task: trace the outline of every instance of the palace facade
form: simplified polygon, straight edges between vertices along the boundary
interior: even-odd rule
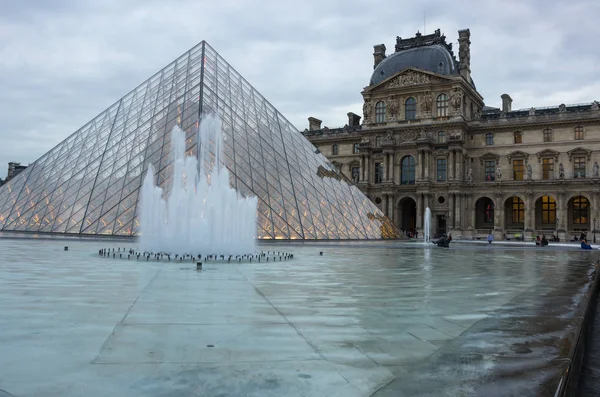
[[[422,231],[426,207],[431,209],[433,232],[437,234],[451,232],[455,238],[484,238],[491,230],[496,238],[534,238],[537,234],[557,235],[562,239],[570,239],[584,231],[591,237],[594,228],[600,228],[600,174],[600,107],[597,101],[584,104],[513,110],[509,94],[501,94],[501,109],[486,106],[471,77],[470,60],[470,33],[469,29],[458,31],[458,59],[440,31],[405,39],[397,37],[394,53],[387,55],[384,44],[374,45],[374,69],[369,85],[361,91],[364,99],[362,123],[359,115],[348,113],[348,124],[341,128],[330,129],[321,126],[321,121],[311,117],[305,135],[348,179],[352,181],[401,229]]]

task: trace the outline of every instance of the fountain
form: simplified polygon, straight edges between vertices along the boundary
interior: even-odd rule
[[[428,206],[425,211],[424,222],[424,229],[423,231],[424,243],[429,243],[430,241],[430,235],[431,221],[432,217],[430,208]]]
[[[198,137],[198,158],[185,155],[185,132],[175,125],[171,133],[171,148],[173,176],[171,192],[165,199],[163,189],[155,185],[155,169],[150,165],[143,183],[141,195],[140,230],[139,248],[141,252],[187,253],[218,254],[249,254],[255,252],[255,241],[258,198],[254,197],[243,197],[234,189],[230,187],[230,174],[221,161],[221,152],[223,144],[221,129],[221,121],[214,115],[204,115],[199,126]]]

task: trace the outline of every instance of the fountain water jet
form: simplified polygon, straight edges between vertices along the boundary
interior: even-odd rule
[[[242,197],[235,189],[231,188],[229,171],[221,164],[221,152],[223,145],[220,120],[215,115],[204,115],[201,121],[198,133],[198,158],[185,155],[185,132],[175,125],[171,133],[171,148],[173,176],[171,190],[167,199],[163,198],[163,189],[155,185],[154,168],[150,165],[143,183],[141,195],[140,230],[140,251],[176,253],[250,254],[256,250],[255,241],[258,198],[254,197]]]
[[[429,207],[427,207],[425,211],[424,222],[424,228],[423,233],[424,239],[424,243],[429,243],[430,241],[430,232],[432,215]]]

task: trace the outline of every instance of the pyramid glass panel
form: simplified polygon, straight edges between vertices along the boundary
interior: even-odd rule
[[[168,195],[172,178],[170,131],[176,124],[186,132],[186,154],[197,156],[197,134],[202,114],[217,113],[222,120],[224,143],[222,160],[231,173],[231,183],[240,194],[258,196],[257,237],[265,239],[335,239],[398,238],[398,231],[373,203],[334,168],[297,129],[215,51],[205,42],[201,42],[115,103],[0,188],[0,229],[10,231],[102,235],[136,236],[139,232],[140,188],[149,165],[153,165],[158,183]]]

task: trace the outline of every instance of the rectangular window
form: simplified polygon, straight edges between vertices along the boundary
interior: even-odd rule
[[[576,157],[573,159],[574,167],[574,172],[573,177],[576,178],[585,178],[586,176],[586,158],[582,156],[583,157]]]
[[[486,136],[486,145],[494,145],[494,134],[492,133],[487,133]]]
[[[495,176],[496,162],[493,160],[486,160],[485,163],[485,181],[493,181],[495,180]]]
[[[383,167],[382,163],[376,161],[374,171],[375,171],[374,178],[374,183],[377,184],[382,183],[383,171]]]
[[[552,158],[546,158],[542,159],[542,178],[545,180],[549,180],[554,179],[554,159]]]
[[[437,181],[446,181],[447,161],[445,158],[438,158],[437,161]]]
[[[523,180],[524,166],[524,160],[513,160],[513,180],[517,181],[521,181]]]

